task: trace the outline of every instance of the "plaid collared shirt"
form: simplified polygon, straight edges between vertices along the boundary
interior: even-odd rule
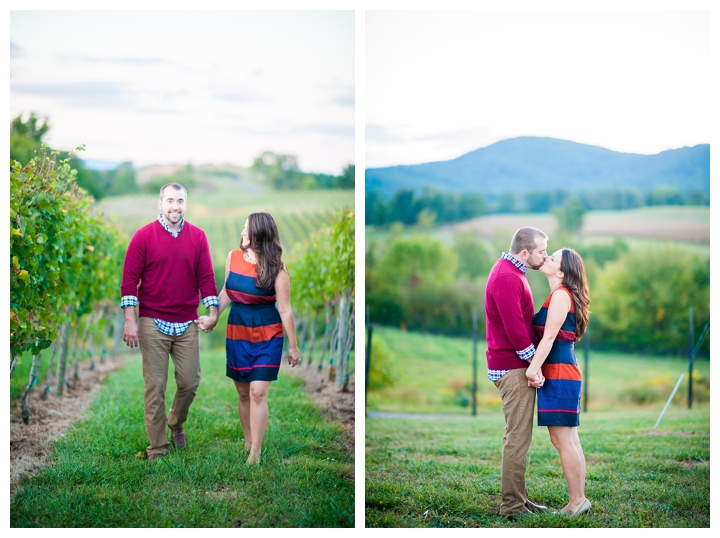
[[[502,259],[510,261],[512,263],[525,275],[527,274],[527,267],[521,262],[507,252],[503,252],[501,258]],[[534,356],[536,350],[534,344],[532,344],[523,350],[517,351],[519,358],[526,361]],[[488,369],[488,379],[492,381],[496,381],[512,370],[498,370]]]
[[[184,333],[193,321],[181,322],[169,322],[154,318],[158,330],[164,334],[172,336],[179,336]],[[161,214],[158,214],[158,220],[164,228],[169,233],[176,239],[184,227],[184,218],[180,221],[180,226],[177,232],[172,232]],[[138,301],[136,296],[129,295],[121,298],[120,307],[123,309],[129,306],[137,307]],[[205,307],[209,309],[211,306],[220,307],[219,298],[215,296],[204,297],[202,301]]]
[[[167,231],[171,234],[173,238],[177,238],[181,231],[182,231],[184,224],[184,217],[181,219],[179,228],[177,232],[173,232],[170,228],[166,221],[164,219],[161,212],[158,216],[158,220],[164,228]]]

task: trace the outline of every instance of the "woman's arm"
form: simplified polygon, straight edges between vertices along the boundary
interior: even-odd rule
[[[224,284],[219,296],[220,305],[218,313],[218,318],[224,310],[231,302],[226,292],[226,288],[225,288],[229,274],[232,251],[230,251],[226,259],[225,272]]]
[[[204,332],[210,332],[218,322],[220,316],[224,310],[231,302],[226,292],[225,285],[224,285],[218,297],[221,306],[217,310],[217,316],[201,316],[194,322],[199,325],[199,329]],[[224,282],[226,283],[228,278],[232,251],[230,251],[226,259],[225,274]]]
[[[552,347],[554,341],[560,329],[566,318],[571,306],[570,297],[567,292],[557,293],[558,289],[552,295],[548,309],[546,324],[544,330],[543,337],[538,346],[530,365],[526,371],[526,376],[530,381],[535,382],[539,380],[538,374]]]
[[[290,299],[290,280],[287,271],[283,268],[278,274],[275,280],[275,289],[278,309],[282,322],[283,327],[288,338],[289,347],[288,354],[288,358],[289,364],[293,367],[299,363],[300,359],[300,352],[297,344],[294,321]]]

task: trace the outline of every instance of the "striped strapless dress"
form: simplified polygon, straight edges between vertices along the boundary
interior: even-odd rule
[[[261,289],[256,286],[257,273],[255,264],[247,261],[241,249],[232,250],[229,272],[225,287],[227,295],[232,301],[228,321],[226,337],[226,352],[227,358],[226,375],[237,382],[264,381],[272,381],[277,379],[280,366],[283,344],[283,332],[282,321],[276,306],[275,288]]]
[[[545,379],[544,386],[538,389],[537,393],[538,409],[538,426],[567,426],[574,427],[579,426],[580,402],[582,383],[582,374],[574,354],[575,330],[575,320],[574,303],[568,289],[560,285],[553,293],[563,290],[570,295],[571,303],[571,308],[556,337],[548,356],[542,366],[542,372]],[[546,323],[548,307],[552,296],[552,292],[533,318],[533,326],[538,335],[542,339]]]

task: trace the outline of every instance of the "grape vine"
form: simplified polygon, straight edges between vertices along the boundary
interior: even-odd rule
[[[346,389],[349,378],[348,363],[353,346],[355,270],[355,215],[352,209],[344,209],[337,214],[327,227],[316,232],[310,244],[305,250],[303,256],[290,266],[292,281],[292,300],[299,313],[301,329],[301,347],[307,349],[307,364],[311,364],[317,321],[322,311],[327,312],[323,346],[323,358],[329,344],[331,374],[335,373],[336,383]],[[306,347],[305,336],[310,333],[310,345]],[[322,368],[322,357],[318,367]]]
[[[122,267],[125,240],[114,227],[93,209],[93,198],[76,185],[77,171],[70,167],[69,158],[57,162],[58,152],[49,152],[44,146],[26,166],[16,161],[11,162],[10,215],[10,336],[11,376],[21,354],[29,351],[38,363],[41,350],[49,347],[56,338],[59,326],[70,323],[76,326],[81,316],[108,311],[110,299],[116,304]],[[92,332],[105,331],[106,323],[98,323],[100,316],[95,315]],[[33,374],[37,378],[37,365],[33,365]]]

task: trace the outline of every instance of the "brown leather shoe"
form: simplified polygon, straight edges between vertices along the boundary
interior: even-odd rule
[[[525,507],[529,509],[530,510],[538,512],[543,512],[547,511],[547,507],[542,505],[536,504],[530,501],[531,500],[526,500],[525,503]]]
[[[149,455],[148,454],[147,460],[150,461],[156,459],[161,458],[165,456],[165,454],[161,453],[154,453]]]
[[[502,515],[506,519],[513,522],[518,521],[525,517],[529,517],[533,515],[531,511],[524,508],[511,514]]]
[[[177,448],[185,448],[187,445],[186,435],[182,426],[175,428],[171,428],[171,437]]]

